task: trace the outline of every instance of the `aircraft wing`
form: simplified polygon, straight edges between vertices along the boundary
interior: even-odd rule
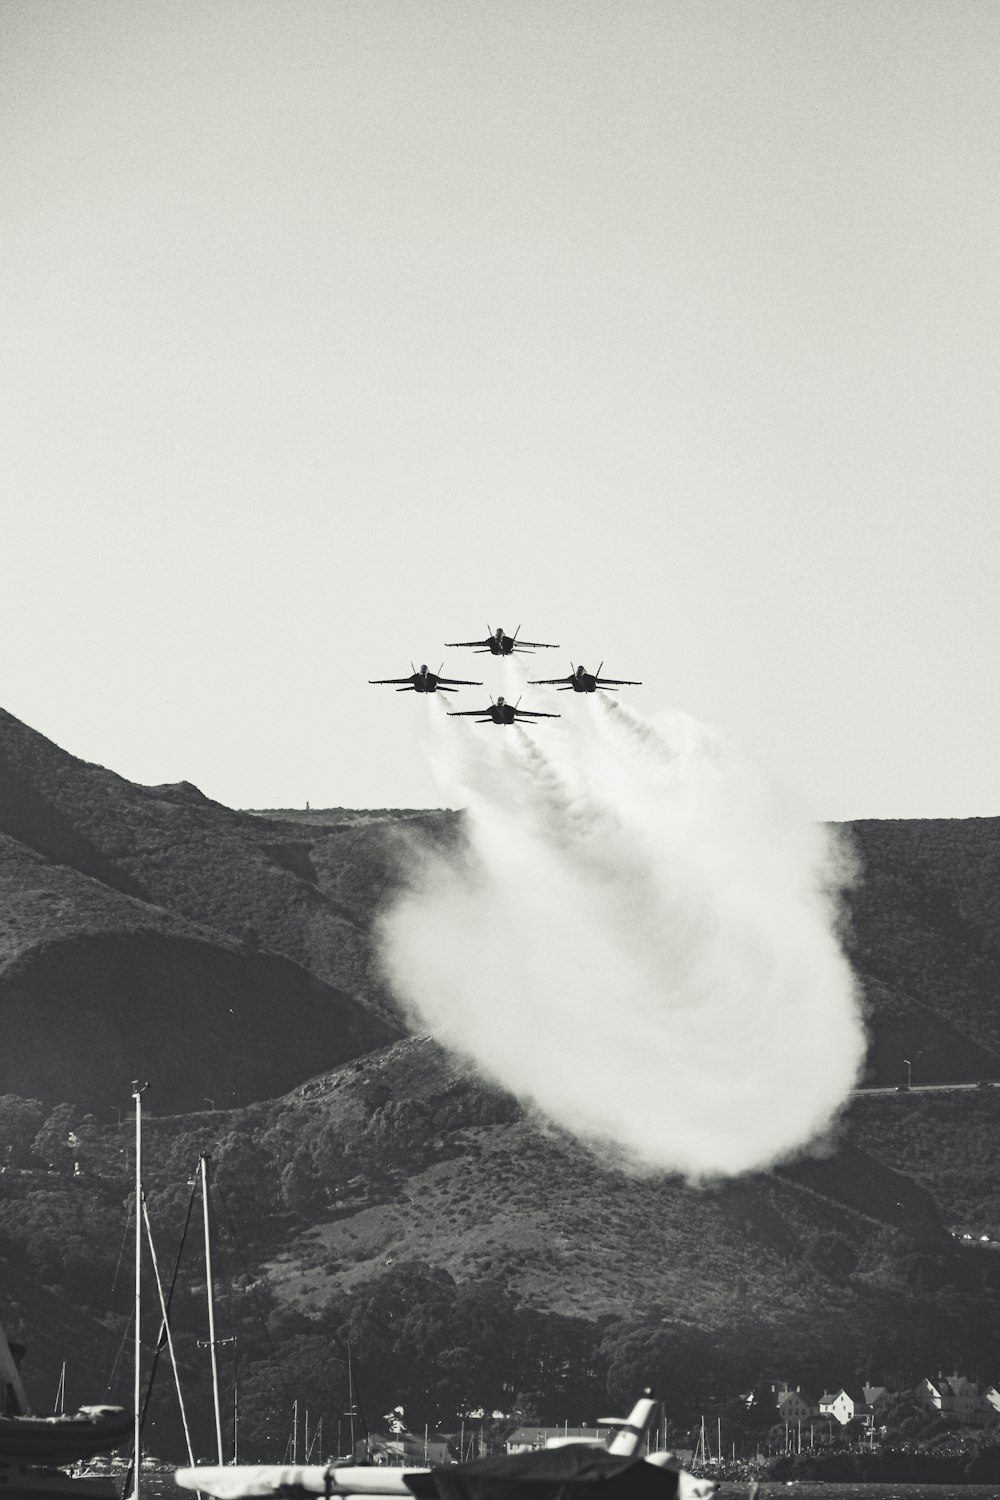
[[[543,643],[527,641],[518,639],[516,642],[516,647],[548,649],[558,649],[558,643]]]
[[[489,648],[489,640],[474,640],[476,641],[463,642],[443,643],[448,647],[480,647],[485,649]]]
[[[475,716],[482,717],[483,715],[490,716],[490,708],[482,708],[477,710],[448,711],[448,716]]]
[[[529,680],[528,685],[545,685],[572,684],[573,679],[572,676],[564,676],[556,679]]]
[[[482,681],[473,681],[461,679],[454,679],[438,676],[438,685],[446,684],[453,685],[482,685]]]
[[[641,681],[625,680],[614,679],[603,677],[596,677],[595,680],[598,686],[619,685],[642,685]]]
[[[548,712],[518,709],[516,717],[523,717],[534,718],[541,717],[560,717],[560,714]]]
[[[412,685],[413,681],[412,676],[396,679],[385,679],[369,680],[369,685],[388,685],[405,684]]]

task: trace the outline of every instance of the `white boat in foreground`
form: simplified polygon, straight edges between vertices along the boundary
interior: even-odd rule
[[[412,1500],[572,1500],[577,1493],[581,1500],[600,1494],[602,1500],[709,1500],[719,1488],[715,1481],[699,1479],[682,1469],[672,1454],[665,1452],[641,1453],[642,1443],[661,1404],[644,1395],[624,1422],[612,1422],[619,1429],[609,1444],[563,1440],[542,1450],[487,1457],[470,1462],[430,1468],[404,1469],[354,1465],[192,1467],[175,1471],[178,1486],[223,1500],[308,1500],[311,1496],[352,1497],[363,1500],[405,1496]]]

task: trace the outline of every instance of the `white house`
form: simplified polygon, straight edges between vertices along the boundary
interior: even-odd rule
[[[972,1426],[986,1419],[993,1406],[980,1395],[979,1385],[958,1374],[947,1377],[924,1378],[913,1393],[915,1400],[927,1410],[955,1416],[962,1425]]]
[[[819,1399],[819,1410],[822,1415],[832,1417],[844,1426],[855,1418],[863,1420],[870,1427],[872,1419],[872,1405],[862,1392],[853,1393],[841,1387],[835,1392],[825,1392]]]

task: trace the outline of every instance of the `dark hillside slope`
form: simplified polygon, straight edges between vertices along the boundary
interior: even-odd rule
[[[862,879],[848,901],[852,928],[851,955],[864,977],[877,980],[901,1000],[927,1007],[938,1022],[945,1022],[988,1053],[982,1071],[1000,1077],[1000,1009],[995,1001],[1000,988],[1000,817],[954,820],[863,820],[847,826],[861,862]],[[915,1053],[921,1050],[924,1080],[956,1076],[939,1070],[950,1062],[949,1052],[915,1036],[906,1054],[915,1065]],[[872,990],[873,1016],[878,1024],[880,995]]]
[[[0,834],[0,1092],[40,1098],[51,1105],[65,1101],[100,1112],[127,1099],[131,1078],[154,1077],[153,1107],[158,1111],[198,1109],[208,1096],[223,1105],[280,1094],[315,1071],[319,1058],[329,1067],[391,1039],[397,1031],[349,997],[279,954],[254,951],[40,855]]]
[[[778,1169],[779,1175],[831,1200],[842,1204],[874,1220],[906,1230],[915,1242],[934,1246],[942,1237],[941,1217],[932,1194],[903,1171],[893,1169],[851,1141],[843,1141],[833,1154],[821,1156],[805,1156],[789,1166]]]
[[[869,1044],[867,1062],[867,1081],[892,1084],[907,1082],[906,1058],[910,1063],[910,1081],[965,1082],[987,1077],[1000,1077],[1000,1057],[989,1047],[963,1032],[958,1025],[942,1016],[932,1001],[922,1001],[869,974],[863,974],[863,982],[868,1014]]]
[[[996,1264],[996,1280],[1000,1286],[1000,1097],[1000,1088],[978,1090],[859,1095],[852,1099],[847,1124],[852,1140],[886,1165],[907,1175],[933,1195],[947,1226],[989,1236]]]
[[[202,940],[147,932],[104,932],[40,944],[4,969],[0,986],[0,1023],[6,1039],[0,1054],[0,1093],[19,1093],[28,1079],[32,1095],[52,1104],[65,1100],[92,1110],[106,1110],[127,1097],[131,1078],[154,1079],[149,1104],[159,1113],[198,1110],[210,1098],[220,1109],[281,1093],[298,1083],[320,1056],[333,1065],[368,1049],[375,1037],[391,1033],[341,993],[277,954],[248,955]]]
[[[283,1099],[259,1103],[218,1123],[217,1187],[252,1243],[252,1261],[268,1290],[274,1326],[336,1328],[346,1298],[365,1303],[394,1268],[415,1264],[435,1268],[460,1285],[505,1286],[519,1306],[598,1327],[602,1318],[656,1316],[695,1326],[749,1367],[788,1360],[800,1370],[876,1359],[882,1330],[926,1327],[930,1314],[923,1287],[908,1285],[905,1268],[917,1254],[947,1280],[955,1243],[941,1230],[930,1194],[849,1143],[808,1170],[764,1174],[698,1187],[666,1174],[636,1177],[597,1161],[573,1139],[520,1110],[510,1097],[465,1077],[429,1038],[410,1038],[319,1078]],[[157,1121],[147,1149],[151,1183],[175,1157],[172,1140],[184,1122]]]
[[[336,1194],[342,1178],[330,1147],[346,1151],[371,1186],[360,1199],[349,1195],[301,1237],[281,1233],[273,1256],[272,1283],[286,1300],[315,1312],[343,1290],[358,1287],[399,1256],[443,1266],[459,1280],[503,1274],[527,1303],[589,1318],[660,1302],[719,1324],[741,1318],[740,1278],[754,1280],[758,1312],[777,1319],[798,1298],[804,1314],[817,1271],[805,1255],[817,1235],[839,1234],[875,1267],[887,1232],[935,1250],[946,1242],[931,1194],[851,1144],[783,1171],[697,1187],[668,1174],[635,1176],[599,1162],[569,1136],[519,1108],[510,1096],[466,1077],[430,1038],[414,1036],[318,1079],[286,1098],[254,1106],[241,1117],[240,1135],[265,1157],[277,1140],[293,1144],[302,1174],[311,1172],[318,1208],[325,1186]],[[309,1183],[301,1175],[297,1191],[308,1198]]]
[[[370,952],[369,927],[373,911],[398,885],[405,867],[408,830],[420,827],[432,838],[447,837],[456,820],[455,814],[386,814],[360,822],[349,812],[333,823],[319,813],[315,825],[234,811],[210,800],[189,783],[141,788],[102,768],[79,760],[0,710],[0,828],[25,845],[121,891],[141,897],[247,945],[272,949],[385,1015],[395,1014]]]

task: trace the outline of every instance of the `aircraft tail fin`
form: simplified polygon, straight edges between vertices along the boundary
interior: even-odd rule
[[[618,1430],[609,1445],[608,1451],[621,1456],[627,1456],[638,1452],[643,1439],[659,1413],[661,1404],[647,1392],[639,1399],[626,1419],[606,1418],[600,1419],[601,1424],[615,1426]]]

